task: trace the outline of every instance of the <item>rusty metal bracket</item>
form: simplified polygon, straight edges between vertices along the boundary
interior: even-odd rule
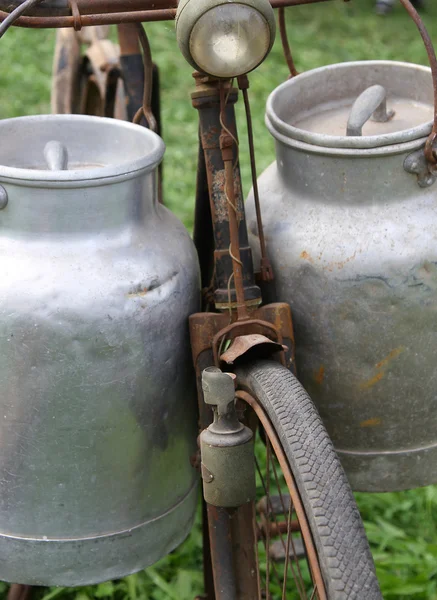
[[[427,159],[425,155],[425,149],[422,148],[413,152],[408,156],[406,158],[404,162],[404,170],[407,172],[417,176],[417,183],[422,188],[426,188],[432,186],[435,182],[437,178],[437,170]]]
[[[247,334],[249,335],[238,336],[234,339],[230,346],[224,353],[220,355],[220,360],[225,362],[228,364],[232,364],[239,358],[254,348],[261,348],[265,349],[270,353],[281,352],[289,348],[271,340],[266,336],[259,334]]]
[[[291,311],[289,305],[285,303],[273,303],[251,311],[251,321],[241,322],[238,327],[229,329],[229,315],[225,313],[196,313],[190,316],[189,324],[193,362],[196,372],[199,414],[199,429],[202,430],[210,424],[212,417],[211,409],[203,402],[203,392],[201,384],[201,374],[204,369],[220,362],[219,348],[223,333],[227,333],[228,339],[233,339],[242,335],[262,335],[282,347],[282,354],[278,352],[272,357],[277,358],[282,357],[282,362],[289,369],[295,373],[294,346],[294,338]],[[282,346],[287,346],[285,351]]]
[[[233,340],[239,337],[256,333],[256,334],[261,335],[267,334],[275,338],[275,342],[282,348],[282,336],[275,326],[268,322],[260,319],[252,319],[244,321],[239,321],[229,324],[214,335],[212,346],[215,366],[219,366],[221,360],[220,351],[222,346],[222,342],[227,339]],[[285,366],[285,363],[282,359],[281,361]]]
[[[69,0],[69,4],[73,18],[73,27],[76,32],[77,32],[81,31],[82,27],[82,25],[81,14],[76,0]]]
[[[189,322],[193,362],[196,368],[202,363],[203,368],[220,362],[219,349],[220,342],[224,335],[232,340],[240,336],[251,335],[264,335],[268,340],[280,345],[285,354],[285,365],[290,369],[294,370],[294,338],[291,311],[289,305],[285,303],[272,303],[251,311],[251,319],[244,322],[229,324],[229,315],[224,313],[197,313],[190,316]],[[209,364],[203,362],[201,357],[209,354]],[[283,350],[285,345],[287,349]]]

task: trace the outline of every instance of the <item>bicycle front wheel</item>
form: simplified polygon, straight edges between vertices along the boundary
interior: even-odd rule
[[[290,371],[273,361],[260,361],[236,368],[239,405],[244,412],[244,420],[258,435],[255,449],[259,496],[257,501],[255,514],[256,556],[259,586],[258,597],[271,600],[303,598],[325,600],[378,600],[382,598],[376,576],[372,557],[359,512],[345,474],[329,437],[315,407],[307,393]],[[244,548],[244,540],[234,540],[233,548]]]

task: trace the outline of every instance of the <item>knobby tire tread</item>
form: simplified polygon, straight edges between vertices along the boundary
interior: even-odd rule
[[[251,393],[266,411],[279,438],[289,462],[310,526],[329,600],[381,600],[382,597],[376,576],[373,560],[359,511],[345,473],[322,421],[311,399],[294,375],[280,364],[272,361],[259,361],[237,368],[238,387]]]

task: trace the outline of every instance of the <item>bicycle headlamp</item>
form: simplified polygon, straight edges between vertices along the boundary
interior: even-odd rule
[[[275,36],[275,20],[273,10],[268,0],[180,0],[176,17],[177,40],[182,53],[186,59],[195,69],[219,78],[229,78],[244,74],[256,68],[268,54],[273,44]]]

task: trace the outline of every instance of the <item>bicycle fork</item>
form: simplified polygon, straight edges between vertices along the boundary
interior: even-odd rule
[[[230,374],[222,373],[220,365],[233,363],[249,351],[259,351],[264,354],[277,356],[284,365],[294,371],[294,344],[291,314],[288,304],[278,303],[261,306],[261,292],[256,282],[246,224],[238,156],[238,143],[234,107],[238,94],[229,81],[224,82],[195,73],[196,90],[192,95],[193,104],[199,113],[199,131],[200,143],[194,239],[198,249],[202,272],[202,282],[205,292],[204,308],[213,305],[217,312],[203,312],[190,316],[190,334],[198,387],[201,463],[206,517],[204,525],[208,532],[203,538],[210,542],[205,554],[207,562],[210,554],[214,567],[206,570],[206,600],[253,600],[261,597],[257,560],[257,534],[253,526],[255,506],[255,466],[253,450],[252,431],[240,423],[236,415],[234,382]],[[213,236],[214,247],[208,242]],[[225,434],[222,427],[230,428]]]

